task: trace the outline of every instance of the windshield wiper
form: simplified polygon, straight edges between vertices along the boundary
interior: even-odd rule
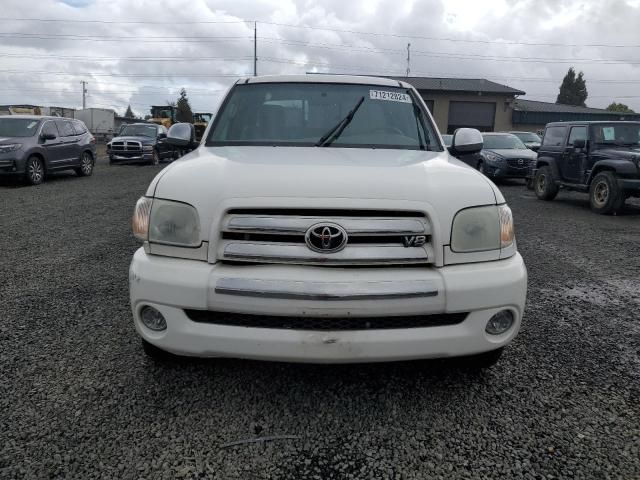
[[[355,114],[364,101],[366,97],[362,96],[352,110],[342,119],[316,142],[315,146],[328,146],[339,137],[352,120]]]

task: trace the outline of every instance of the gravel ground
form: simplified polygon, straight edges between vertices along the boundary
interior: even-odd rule
[[[133,328],[128,301],[127,267],[137,244],[130,234],[129,219],[134,203],[160,168],[145,166],[109,166],[101,162],[90,179],[62,173],[40,187],[24,187],[8,182],[0,183],[0,272],[0,359],[2,367],[0,378],[0,478],[152,478],[283,479],[402,478],[640,478],[640,288],[640,202],[634,201],[618,217],[603,217],[590,213],[585,195],[561,193],[555,202],[540,202],[519,183],[501,186],[514,211],[519,247],[529,267],[530,291],[523,329],[495,369],[476,375],[446,361],[340,366],[311,366],[228,360],[188,360],[157,366],[145,358]],[[225,447],[225,443],[271,435],[291,435],[299,437]]]

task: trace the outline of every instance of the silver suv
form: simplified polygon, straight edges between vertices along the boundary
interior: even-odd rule
[[[42,183],[46,174],[54,171],[73,170],[80,176],[88,176],[92,174],[96,157],[95,139],[88,131],[84,123],[78,120],[65,118],[27,115],[0,116],[0,175],[21,175],[29,184],[36,185]]]

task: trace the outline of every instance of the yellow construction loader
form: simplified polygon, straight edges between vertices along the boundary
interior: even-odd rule
[[[196,138],[199,141],[202,137],[208,125],[212,118],[212,113],[204,113],[193,113],[193,122],[195,130]]]
[[[147,121],[154,123],[165,126],[165,128],[169,128],[176,123],[176,107],[169,105],[164,105],[162,106],[151,106],[151,118]]]

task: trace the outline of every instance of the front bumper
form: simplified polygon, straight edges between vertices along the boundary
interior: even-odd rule
[[[124,155],[111,152],[108,152],[109,158],[111,162],[122,162],[133,161],[131,162],[140,161],[151,161],[153,158],[153,150],[148,152],[143,152],[138,154],[132,155]]]
[[[640,192],[640,179],[620,179],[619,178],[618,183],[620,187],[621,188],[627,192],[636,192],[634,193]]]
[[[502,178],[506,179],[511,178],[532,178],[532,169],[526,165],[522,167],[517,167],[506,165],[492,165],[487,163],[486,169],[488,174],[492,177],[497,178]]]
[[[15,174],[21,174],[25,172],[25,167],[26,163],[24,159],[20,159],[6,155],[0,155],[0,174],[6,174],[10,175]]]
[[[383,268],[349,269],[275,265],[249,266],[233,266],[149,255],[140,248],[134,256],[130,269],[130,294],[135,326],[141,337],[160,348],[177,354],[207,357],[229,357],[284,361],[332,363],[385,361],[470,355],[499,348],[509,343],[519,330],[525,304],[527,273],[519,253],[507,260],[433,268]],[[387,317],[462,312],[470,312],[463,322],[453,325],[412,328],[324,331],[248,327],[195,322],[187,316],[184,309],[280,316],[339,317]],[[515,320],[513,327],[502,335],[492,336],[485,333],[486,322],[501,309],[512,310]],[[165,316],[168,328],[162,332],[149,331],[140,321],[140,311],[146,305],[153,306]]]

